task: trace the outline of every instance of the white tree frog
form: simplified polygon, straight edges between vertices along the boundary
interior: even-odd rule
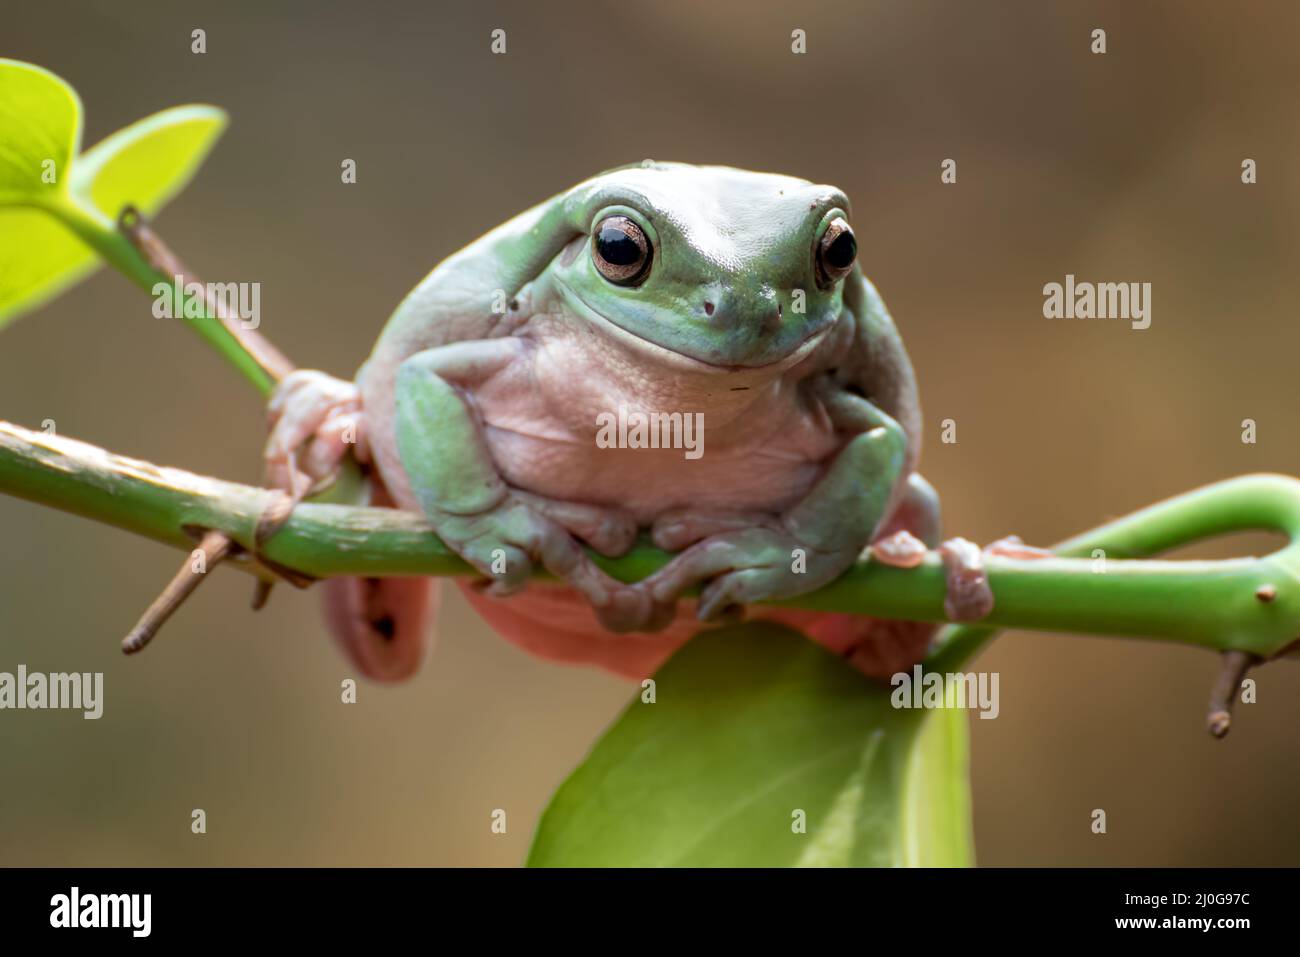
[[[266,462],[271,483],[291,490],[333,475],[355,433],[357,459],[372,464],[373,501],[422,512],[445,543],[483,574],[464,591],[498,633],[540,656],[596,664],[633,678],[650,674],[705,621],[758,601],[811,592],[843,573],[874,540],[880,558],[902,565],[939,540],[938,497],[916,471],[921,425],[915,376],[895,325],[859,265],[848,199],[840,190],[795,178],[723,168],[649,162],[600,174],[508,221],[438,265],[397,308],[353,384],[308,370],[290,375],[272,396]],[[430,638],[431,580],[335,579],[324,583],[329,626],[363,672],[382,681],[406,677],[417,667]],[[873,675],[886,676],[922,658],[933,625],[765,607],[755,613],[792,624]],[[704,454],[689,458],[680,447],[614,448],[597,441],[601,421],[620,411],[691,415],[703,424]],[[583,546],[614,556],[629,549],[640,529],[676,557],[641,583],[622,584],[596,568]],[[527,583],[537,563],[561,583]],[[699,585],[699,600],[680,597]]]

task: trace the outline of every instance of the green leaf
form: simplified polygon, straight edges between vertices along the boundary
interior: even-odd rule
[[[186,105],[163,110],[112,134],[78,158],[73,169],[72,190],[80,198],[91,202],[102,212],[113,219],[129,202],[151,217],[185,187],[211,150],[227,123],[225,111],[206,105]]]
[[[33,208],[0,207],[0,329],[17,317],[40,306],[67,288],[94,272],[98,265],[95,253],[48,213]]]
[[[80,145],[82,112],[80,102],[74,90],[57,76],[37,66],[0,58],[0,140],[0,204],[38,202],[64,190],[70,164]]]
[[[80,206],[108,227],[128,202],[152,216],[187,184],[225,127],[226,115],[214,106],[192,105],[164,110],[119,130],[80,156],[76,156],[81,134],[81,106],[74,91],[57,76],[29,64],[0,59],[0,327],[38,306],[95,270],[99,264],[96,254],[55,217],[72,205]],[[46,160],[54,160],[55,183],[41,182]]]
[[[959,711],[917,711],[892,708],[889,688],[869,681],[801,634],[774,624],[758,622],[699,634],[655,675],[655,704],[635,700],[554,796],[540,823],[529,858],[529,866],[792,866],[967,865],[971,860],[965,714]],[[793,829],[797,810],[805,813],[806,834]]]

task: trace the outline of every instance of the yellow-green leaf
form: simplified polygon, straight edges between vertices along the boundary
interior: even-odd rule
[[[204,105],[186,105],[163,110],[112,134],[76,160],[72,178],[72,190],[78,198],[89,200],[103,213],[115,218],[125,204],[132,204],[151,216],[185,187],[210,151],[226,125],[226,114],[216,107]]]
[[[30,207],[0,207],[0,327],[25,312],[35,309],[94,271],[98,265],[94,252],[49,214]]]
[[[0,204],[39,202],[63,190],[71,162],[79,147],[81,132],[81,104],[74,90],[57,76],[37,66],[8,59],[0,59]]]
[[[192,105],[166,109],[118,131],[78,157],[82,109],[74,91],[60,79],[41,68],[11,60],[0,60],[0,328],[92,272],[99,265],[95,254],[45,210],[69,203],[78,204],[111,221],[129,203],[152,216],[187,184],[214,144],[227,122],[224,112],[212,106]],[[42,173],[53,168],[56,182],[42,183]]]

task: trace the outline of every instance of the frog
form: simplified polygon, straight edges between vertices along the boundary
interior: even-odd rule
[[[459,583],[468,601],[496,633],[540,658],[597,666],[631,679],[646,677],[703,627],[749,615],[790,624],[870,677],[886,678],[923,658],[937,626],[760,604],[807,594],[836,579],[862,557],[908,567],[942,540],[936,490],[917,471],[923,429],[916,377],[897,327],[862,267],[849,199],[840,189],[792,176],[713,166],[648,161],[601,172],[510,219],[438,264],[399,304],[352,382],[315,370],[298,370],[279,383],[268,404],[267,482],[295,495],[330,482],[349,454],[367,468],[369,504],[412,510],[477,574]],[[440,595],[430,577],[328,578],[323,602],[330,630],[361,673],[380,682],[413,675],[429,650]],[[663,442],[610,442],[600,423],[631,409],[665,422],[698,421],[701,445],[694,456],[668,433]],[[986,612],[987,593],[979,588],[979,549],[949,548],[950,616],[970,619]],[[638,582],[622,582],[603,571],[592,555],[621,556],[646,537],[671,560]]]

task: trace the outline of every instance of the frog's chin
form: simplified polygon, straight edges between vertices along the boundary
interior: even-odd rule
[[[681,372],[717,375],[740,375],[751,374],[762,377],[778,374],[798,364],[814,351],[829,331],[829,326],[815,330],[793,348],[771,361],[753,364],[729,364],[712,362],[674,350],[630,331],[607,317],[589,305],[562,281],[556,280],[555,284],[560,291],[565,303],[576,315],[630,351],[646,356],[648,360]]]

